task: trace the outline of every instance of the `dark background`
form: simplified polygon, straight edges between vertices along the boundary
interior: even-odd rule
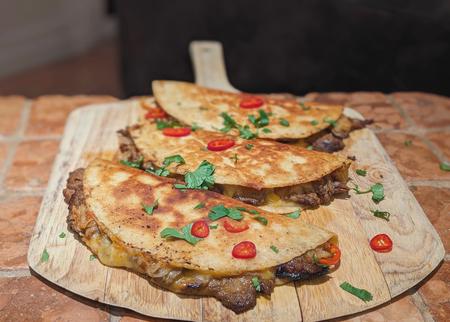
[[[224,46],[226,65],[231,83],[239,89],[251,92],[287,92],[302,94],[312,91],[342,91],[375,90],[384,92],[417,90],[450,95],[450,0],[407,1],[293,0],[264,1],[260,0],[232,1],[191,0],[187,1],[164,0],[121,0],[111,3],[109,10],[118,13],[122,77],[125,96],[150,93],[150,81],[154,79],[194,80],[188,49],[190,40],[219,40]]]

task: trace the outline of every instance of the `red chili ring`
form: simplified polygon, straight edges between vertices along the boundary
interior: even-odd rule
[[[240,107],[243,108],[249,109],[261,107],[263,104],[264,106],[264,100],[258,97],[244,97],[240,102]]]
[[[209,225],[204,220],[200,220],[195,222],[194,222],[191,228],[191,234],[196,237],[200,238],[204,238],[208,236],[209,234]]]
[[[232,256],[239,259],[247,259],[254,258],[256,255],[256,247],[254,243],[250,241],[244,241],[239,243],[234,246],[232,252]]]
[[[384,253],[389,252],[391,251],[393,247],[393,243],[389,236],[386,234],[379,234],[375,236],[370,240],[370,245],[373,250],[379,252]]]
[[[213,151],[222,151],[232,147],[235,145],[235,141],[230,139],[218,139],[208,142],[207,146],[208,150]]]
[[[233,221],[235,220],[232,221],[228,219],[225,219],[223,223],[225,230],[232,233],[238,233],[246,230],[250,228],[249,227],[245,222]]]
[[[162,132],[165,136],[176,137],[183,137],[188,135],[191,133],[191,129],[189,128],[164,128]]]
[[[167,116],[166,112],[163,110],[159,108],[152,108],[154,109],[150,109],[145,115],[145,118],[148,119],[157,119],[166,118]]]

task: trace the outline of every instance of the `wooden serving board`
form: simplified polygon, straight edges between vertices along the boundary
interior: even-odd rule
[[[128,308],[150,316],[195,321],[313,321],[337,317],[363,311],[386,302],[415,285],[428,275],[444,257],[444,248],[436,232],[374,134],[368,128],[354,132],[346,143],[347,147],[343,154],[356,156],[357,160],[352,166],[350,173],[352,180],[364,189],[377,182],[384,183],[386,198],[376,206],[368,195],[353,195],[347,199],[336,199],[331,204],[312,211],[302,212],[301,219],[333,231],[339,235],[342,256],[340,268],[328,276],[311,282],[290,284],[275,288],[269,300],[260,296],[255,308],[245,313],[237,315],[225,308],[213,298],[197,298],[178,295],[153,286],[144,278],[123,269],[106,267],[97,260],[90,259],[91,252],[68,231],[66,220],[68,211],[62,195],[69,172],[79,167],[85,166],[94,158],[114,159],[117,148],[116,131],[136,122],[140,118],[142,111],[138,101],[125,101],[85,107],[77,110],[70,115],[31,240],[28,255],[28,261],[31,268],[48,280],[77,294],[105,303]],[[201,43],[191,47],[198,83],[235,91],[227,81],[219,44]],[[377,233],[388,233],[394,242],[394,251],[385,254],[374,253],[368,245],[368,240]],[[339,285],[345,281],[368,290],[373,294],[373,300],[366,303],[341,289]],[[370,209],[382,209],[392,213],[391,220],[387,222],[372,215]],[[355,168],[366,168],[369,174],[365,177],[354,175]],[[41,262],[41,256],[45,248],[49,254],[49,261]],[[207,74],[202,66],[207,66],[212,73]],[[61,232],[66,232],[66,238],[58,238]]]

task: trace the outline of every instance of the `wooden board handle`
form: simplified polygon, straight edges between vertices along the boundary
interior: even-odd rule
[[[194,69],[195,82],[199,85],[212,88],[235,92],[240,92],[232,86],[229,81],[226,72],[224,60],[222,44],[216,41],[192,41],[189,46],[190,54]]]

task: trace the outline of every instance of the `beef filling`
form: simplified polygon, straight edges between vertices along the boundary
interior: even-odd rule
[[[226,307],[237,313],[246,311],[256,306],[256,299],[259,294],[270,295],[276,283],[283,283],[300,280],[305,280],[328,273],[328,268],[315,264],[311,259],[312,254],[317,254],[318,258],[330,256],[327,252],[323,250],[324,245],[301,256],[295,258],[288,262],[273,268],[266,272],[250,272],[245,275],[219,278],[187,270],[173,269],[161,267],[162,275],[152,276],[148,273],[150,271],[151,259],[146,259],[147,254],[132,248],[127,245],[118,245],[109,239],[98,227],[95,221],[90,215],[86,205],[83,190],[83,179],[84,169],[77,169],[69,175],[66,188],[63,192],[64,198],[69,207],[69,216],[68,221],[71,229],[79,233],[84,241],[95,236],[100,237],[109,245],[127,252],[131,263],[135,264],[132,269],[136,272],[146,276],[152,282],[174,292],[180,293],[215,297]],[[251,279],[256,276],[260,281],[260,291],[256,290]]]

